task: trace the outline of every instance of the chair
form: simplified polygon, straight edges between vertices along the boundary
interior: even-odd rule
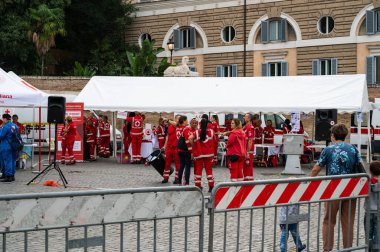
[[[220,141],[218,144],[218,154],[222,155],[221,156],[221,166],[223,166],[223,162],[225,163],[225,167],[227,165],[226,156],[226,143],[224,141]]]
[[[267,167],[267,161],[265,157],[265,147],[255,147],[255,151],[254,159],[253,163],[259,166],[263,166]]]

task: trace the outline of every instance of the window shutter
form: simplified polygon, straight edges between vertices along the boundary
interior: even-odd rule
[[[282,62],[281,63],[281,76],[288,76],[288,62],[284,61]]]
[[[367,12],[366,10],[366,31],[367,35],[375,34],[376,28],[376,23],[377,25],[376,18],[376,12],[372,10],[368,10]]]
[[[181,33],[180,29],[175,29],[174,32],[173,36],[174,44],[174,50],[178,50],[181,49]]]
[[[319,59],[314,59],[312,62],[312,75],[320,75],[321,73],[320,64],[321,66],[320,61]]]
[[[262,43],[268,43],[269,41],[269,21],[262,21],[261,24],[261,39]]]
[[[376,58],[372,56],[373,57],[367,57],[366,59],[367,77],[367,84],[370,85],[375,84],[377,80],[376,79]]]
[[[338,59],[334,58],[332,59],[331,60],[331,75],[337,75],[338,73]]]
[[[263,63],[262,66],[262,76],[269,76],[268,73],[268,63]]]
[[[196,48],[196,31],[194,27],[191,27],[190,30],[190,48],[192,49]]]
[[[281,19],[281,24],[280,24],[278,32],[279,32],[278,37],[280,41],[286,42],[287,40],[287,20],[285,19]]]
[[[232,67],[232,77],[237,77],[238,76],[237,69],[237,64],[233,64]]]
[[[223,73],[223,66],[222,65],[218,65],[216,68],[216,76],[219,77],[223,77],[224,76]]]

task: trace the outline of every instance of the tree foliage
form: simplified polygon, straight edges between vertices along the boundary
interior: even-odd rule
[[[141,50],[138,52],[127,52],[127,56],[129,65],[126,69],[126,74],[130,76],[163,76],[164,72],[168,66],[170,66],[166,58],[162,59],[158,64],[157,59],[157,55],[161,52],[165,50],[162,48],[154,49],[154,41],[151,42],[148,40],[143,41]]]

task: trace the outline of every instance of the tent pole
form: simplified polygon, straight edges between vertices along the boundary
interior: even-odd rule
[[[313,122],[312,129],[312,142],[315,143],[315,112],[313,112],[312,115]]]
[[[51,125],[49,122],[48,126],[49,126],[48,136],[49,140],[48,145],[48,151],[49,149],[48,154],[48,161],[50,165],[51,161],[51,150],[50,146],[51,138]]]
[[[39,135],[38,145],[39,149],[39,173],[41,170],[41,159],[42,155],[41,144],[41,114],[42,110],[40,105],[39,110],[39,133],[38,131]]]
[[[112,122],[113,134],[112,132],[113,136],[113,157],[116,157],[117,155],[117,147],[116,130],[116,118],[115,113],[117,112],[112,112]]]
[[[367,135],[368,139],[367,150],[367,157],[366,159],[367,163],[370,163],[371,157],[371,144],[372,140],[371,138],[371,134],[370,129],[371,131],[371,125],[370,125],[372,120],[371,120],[370,116],[371,118],[371,114],[369,111],[367,119]]]

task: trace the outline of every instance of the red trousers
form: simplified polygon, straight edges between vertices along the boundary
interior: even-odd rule
[[[99,155],[100,155],[106,158],[110,157],[110,148],[109,150],[110,142],[110,137],[108,136],[104,137],[101,137],[101,142]]]
[[[245,157],[240,157],[237,161],[231,162],[230,160],[229,164],[230,174],[230,178],[232,182],[243,181],[243,168],[245,160]]]
[[[175,180],[179,179],[178,178],[178,174],[180,166],[179,157],[178,152],[176,147],[168,147],[165,152],[165,163],[164,176],[163,174],[164,179],[168,180],[169,178],[171,167],[172,162],[174,161],[176,169],[175,170]]]
[[[214,162],[217,163],[218,161],[218,148],[219,140],[217,137],[214,141]]]
[[[161,139],[158,139],[159,147],[161,149],[164,147],[165,143],[165,138]]]
[[[138,135],[131,135],[132,150],[132,154],[133,160],[140,161],[141,159],[141,147],[143,136],[142,134]]]
[[[62,150],[61,161],[65,161],[66,151],[67,149],[68,153],[70,162],[71,162],[75,160],[73,150],[73,146],[75,141],[71,141],[63,140],[61,146],[62,144]]]
[[[126,136],[128,137],[124,137],[123,141],[124,147],[124,153],[125,155],[129,155],[129,152],[128,152],[131,142],[132,141],[130,136]]]
[[[213,159],[212,157],[208,157],[206,158],[200,158],[195,160],[194,163],[194,174],[195,186],[199,187],[200,188],[201,187],[202,173],[203,167],[205,168],[207,176],[208,184],[209,187],[214,187],[214,180],[212,168],[213,163]]]
[[[90,157],[91,159],[95,159],[95,143],[93,142],[88,142],[89,150]]]
[[[249,155],[249,162],[247,165],[247,160],[244,161],[243,167],[244,181],[250,181],[254,180],[253,174],[254,176],[253,163],[253,155],[251,152]]]

